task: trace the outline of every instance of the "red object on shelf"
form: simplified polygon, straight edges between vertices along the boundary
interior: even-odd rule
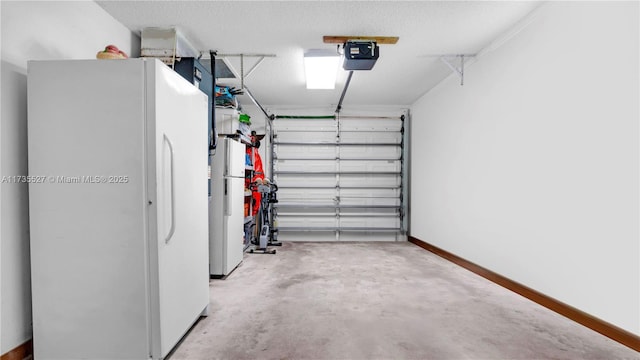
[[[253,176],[249,182],[254,183],[259,179],[264,181],[264,171],[260,155],[257,147],[247,146],[246,151],[252,161],[253,167]],[[252,196],[254,200],[254,204],[251,213],[252,216],[256,216],[259,210],[261,199],[261,194],[257,191],[253,191]],[[245,183],[247,183],[249,179],[245,179]]]

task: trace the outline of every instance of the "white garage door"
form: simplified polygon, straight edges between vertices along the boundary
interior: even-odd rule
[[[272,161],[272,175],[279,188],[276,208],[279,239],[287,241],[394,241],[404,239],[404,208],[403,176],[404,114],[392,117],[358,116],[331,118],[276,118],[272,123],[273,148]]]

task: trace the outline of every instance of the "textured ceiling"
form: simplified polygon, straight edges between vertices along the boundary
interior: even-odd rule
[[[323,44],[322,35],[361,35],[400,36],[396,45],[380,45],[380,57],[372,71],[355,71],[343,105],[409,105],[451,73],[450,69],[433,55],[446,54],[472,54],[478,52],[514,25],[541,3],[532,1],[318,1],[96,1],[113,17],[138,34],[144,27],[162,27],[177,26],[197,49],[207,52],[212,48],[220,53],[275,54],[276,58],[267,58],[244,82],[263,106],[282,105],[318,107],[337,104],[348,74],[340,69],[336,90],[306,90],[304,81],[303,52],[308,49],[335,49],[336,45]],[[252,59],[245,59],[245,71],[252,66]],[[236,58],[232,63],[239,71],[239,63]]]

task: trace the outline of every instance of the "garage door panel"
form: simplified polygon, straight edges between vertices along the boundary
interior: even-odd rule
[[[310,231],[290,231],[283,232],[285,231],[280,232],[278,240],[282,241],[303,242],[335,242],[336,240],[335,230],[329,231],[320,231],[316,230]]]
[[[338,224],[336,216],[330,217],[325,217],[317,216],[309,217],[287,216],[283,216],[279,214],[278,217],[278,228],[305,228],[316,229],[337,228]]]
[[[366,207],[354,208],[344,207],[339,209],[339,215],[347,217],[352,216],[379,217],[398,217],[399,208],[395,207],[379,208]]]
[[[400,228],[400,219],[397,217],[339,217],[339,226],[346,228],[359,228],[382,229],[387,229],[391,230]]]
[[[340,200],[340,204],[352,206],[356,205],[361,206],[400,206],[400,189],[375,189],[363,188],[361,189],[340,189],[339,194]]]
[[[340,188],[339,195],[342,198],[400,198],[401,189],[385,188]]]
[[[340,142],[343,143],[370,144],[402,144],[402,134],[397,132],[342,132],[340,135]]]
[[[337,196],[337,189],[316,189],[294,188],[283,188],[278,190],[278,200],[282,203],[298,203],[306,204],[304,203],[318,204],[320,203],[332,205],[336,202]]]
[[[401,159],[402,151],[400,145],[394,146],[359,145],[353,145],[349,146],[339,146],[339,158],[346,160],[374,159],[395,160]]]
[[[376,230],[374,231],[348,231],[340,233],[340,241],[348,242],[351,241],[381,242],[388,241],[397,241],[401,239],[399,232],[395,231],[384,231]]]
[[[337,183],[336,176],[333,174],[315,174],[311,175],[303,174],[275,174],[273,178],[277,185],[282,189],[290,187],[296,188],[301,187],[313,188],[336,187]]]
[[[340,185],[342,188],[357,187],[401,187],[401,178],[400,174],[340,174]]]
[[[336,123],[334,119],[307,119],[309,120],[301,119],[278,119],[275,123],[275,127],[278,132],[283,131],[296,131],[300,132],[313,131],[317,131],[332,132],[335,134],[337,127]]]
[[[273,146],[274,158],[281,159],[336,159],[338,156],[338,148],[334,145],[318,145],[310,146],[288,145],[280,145],[278,144]]]
[[[369,174],[374,173],[396,173],[400,175],[402,163],[398,160],[368,160],[363,159],[359,160],[344,160],[339,162],[340,172],[353,172]]]
[[[402,121],[398,119],[377,119],[373,118],[351,119],[347,118],[345,119],[341,119],[340,130],[344,132],[377,132],[375,131],[384,132],[400,132],[403,125]]]
[[[314,216],[319,217],[336,217],[336,212],[334,207],[318,208],[311,208],[307,209],[296,207],[287,207],[286,205],[278,208],[278,216],[297,217],[301,217],[301,218]]]
[[[318,131],[314,132],[306,131],[302,132],[284,131],[279,131],[274,134],[274,140],[277,143],[308,143],[306,144],[322,143],[333,144],[336,140],[336,131],[326,132],[322,132]]]
[[[374,207],[387,207],[392,206],[399,207],[401,203],[400,198],[374,198],[370,197],[366,198],[360,198],[340,197],[340,204],[344,206],[351,206]]]
[[[289,172],[304,173],[309,173],[326,172],[335,173],[337,170],[337,164],[335,160],[316,160],[310,161],[309,159],[305,160],[279,160],[274,160],[275,173],[285,173]]]

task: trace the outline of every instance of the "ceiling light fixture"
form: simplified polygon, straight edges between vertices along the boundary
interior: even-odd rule
[[[304,54],[304,61],[306,81],[306,85],[307,89],[334,89],[339,65],[340,57],[335,50],[315,49],[307,50]]]

